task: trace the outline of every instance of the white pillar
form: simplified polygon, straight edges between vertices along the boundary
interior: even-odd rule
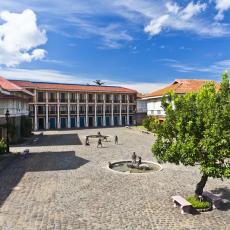
[[[59,92],[57,92],[57,128],[60,129],[60,103]]]
[[[129,95],[127,95],[127,120],[126,121],[128,126],[129,124]]]
[[[119,98],[120,96],[120,102],[119,107],[120,105],[119,112],[119,125],[122,125],[122,96],[120,93]]]
[[[95,96],[95,108],[94,121],[94,127],[97,127],[97,94],[93,95]]]
[[[77,93],[77,125],[78,129],[80,126],[80,122],[79,109],[80,108],[79,105],[79,93]]]
[[[106,126],[106,118],[105,114],[106,106],[105,100],[106,98],[104,93],[103,96],[103,126]]]
[[[85,97],[86,95],[86,117],[85,115],[86,119],[85,122],[85,126],[88,127],[88,94],[86,93]]]
[[[48,98],[48,92],[46,92],[46,120],[45,125],[46,129],[49,129],[49,114],[48,116],[49,111]]]
[[[38,130],[38,123],[37,108],[37,90],[34,90],[34,96],[35,94],[34,99],[34,104],[35,102],[34,107],[34,129],[35,131]]]
[[[114,126],[114,96],[112,93],[111,97],[112,103],[112,105],[111,108],[112,106],[111,111],[111,126]]]
[[[67,107],[68,113],[68,117],[67,120],[68,118],[67,127],[70,128],[71,128],[71,124],[70,113],[70,94],[69,91],[67,95],[68,99],[68,103]]]
[[[37,110],[37,106],[35,103],[34,108],[34,129],[35,131],[38,130],[38,121]]]
[[[48,131],[49,127],[49,114],[48,116],[49,110],[49,106],[50,105],[46,104],[46,128]]]

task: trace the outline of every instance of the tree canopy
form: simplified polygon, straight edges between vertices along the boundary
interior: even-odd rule
[[[152,129],[157,136],[156,142],[152,145],[152,152],[160,162],[169,162],[179,164],[194,166],[196,162],[199,162],[201,172],[206,178],[206,180],[202,186],[204,187],[208,177],[221,178],[230,178],[230,164],[229,160],[230,156],[230,93],[229,78],[226,72],[224,74],[219,88],[214,82],[207,82],[198,93],[189,93],[183,96],[177,95],[172,92],[163,97],[162,104],[166,114],[165,121],[162,123],[155,121]],[[202,195],[203,188],[201,192]]]
[[[93,81],[96,85],[101,86],[105,84],[105,82],[103,82],[100,80],[97,80]]]

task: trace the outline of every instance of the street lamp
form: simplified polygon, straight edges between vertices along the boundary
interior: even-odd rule
[[[6,148],[8,154],[9,152],[9,120],[10,114],[8,108],[5,114],[7,129],[7,134],[6,138],[7,150]]]

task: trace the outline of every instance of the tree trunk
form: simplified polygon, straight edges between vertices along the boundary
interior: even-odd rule
[[[208,179],[208,176],[205,174],[203,174],[200,181],[196,186],[195,195],[198,199],[199,196],[202,196],[204,187],[205,187],[206,183]]]

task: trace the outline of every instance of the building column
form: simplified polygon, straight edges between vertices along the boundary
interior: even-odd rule
[[[106,118],[105,114],[106,106],[105,100],[106,98],[104,93],[103,96],[103,126],[106,126]]]
[[[95,96],[95,108],[94,121],[94,127],[97,127],[97,94],[93,95]]]
[[[112,93],[111,97],[112,103],[112,105],[111,108],[112,106],[111,111],[111,126],[114,126],[114,96]]]
[[[86,114],[85,119],[86,117],[85,123],[85,127],[88,127],[88,119],[89,121],[88,114],[88,94],[86,93],[85,97],[86,95]]]
[[[50,105],[46,104],[46,127],[47,131],[49,128],[49,115],[48,117],[49,110],[49,106]]]
[[[46,92],[46,125],[45,126],[48,131],[49,127],[49,114],[48,116],[49,111],[48,98],[48,92]]]
[[[128,126],[129,124],[129,95],[127,95],[127,117],[126,122]]]
[[[34,92],[34,96],[35,94],[34,99],[34,129],[35,131],[38,130],[38,123],[37,108],[37,91],[35,88]]]
[[[70,113],[70,95],[69,91],[67,95],[68,99],[67,109],[68,111],[67,123],[67,127],[70,128],[71,128],[71,124]]]
[[[38,129],[38,121],[37,110],[37,106],[35,103],[34,108],[34,130],[37,131]]]
[[[119,124],[121,127],[122,123],[122,96],[120,93],[119,98],[120,96],[120,102],[119,107],[120,105],[119,112]]]
[[[60,129],[60,103],[59,92],[57,92],[57,128]]]
[[[79,109],[80,108],[79,103],[79,93],[77,93],[77,128],[81,127],[80,126],[80,122]]]

